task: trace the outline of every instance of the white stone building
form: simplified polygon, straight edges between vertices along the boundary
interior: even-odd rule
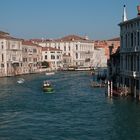
[[[23,74],[30,73],[35,73],[40,71],[41,69],[42,53],[42,47],[36,44],[34,44],[30,41],[22,41],[22,52],[23,62],[22,64]]]
[[[48,62],[50,67],[52,70],[56,70],[62,67],[62,50],[50,47],[42,47],[42,61],[44,61]]]
[[[105,54],[105,49],[101,47],[96,48],[98,47],[95,47],[94,52],[93,63],[93,67],[96,67],[94,68],[99,67],[107,67],[107,56]]]
[[[94,48],[94,44],[93,41],[89,40],[87,39],[89,38],[85,38],[74,35],[70,35],[59,39],[51,40],[44,40],[44,45],[42,41],[40,42],[35,42],[37,43],[43,47],[50,47],[62,50],[62,54],[63,64],[64,67],[77,66],[82,66],[89,67],[93,65],[92,63],[93,63]]]
[[[14,38],[9,35],[9,33],[1,32],[0,33],[0,77],[7,76],[12,76],[22,74],[22,40],[20,39]]]
[[[124,12],[123,21],[119,24],[120,28],[121,47],[120,48],[120,84],[123,88],[127,88],[130,93],[135,97],[136,97],[140,98],[140,11],[138,11],[138,16],[135,18],[129,20],[128,21],[126,17],[125,6],[124,8]],[[140,6],[138,6],[138,9],[140,9]]]

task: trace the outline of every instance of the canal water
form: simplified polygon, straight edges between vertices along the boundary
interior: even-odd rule
[[[136,140],[140,139],[140,104],[135,102],[131,99],[117,98],[109,98],[105,96],[105,89],[103,88],[101,89],[90,87],[90,81],[92,78],[89,72],[59,72],[54,75],[50,76],[46,76],[43,74],[39,74],[25,75],[21,77],[25,79],[25,83],[21,84],[16,83],[19,77],[0,78],[0,140]],[[51,94],[47,94],[43,93],[41,88],[43,80],[49,80],[54,84],[55,92]]]

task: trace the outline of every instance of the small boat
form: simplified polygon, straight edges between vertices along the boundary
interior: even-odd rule
[[[101,88],[106,87],[106,84],[105,83],[101,83],[93,81],[91,84],[91,87],[99,88],[97,87]]]
[[[43,91],[48,93],[52,93],[54,91],[53,87],[49,81],[44,81],[43,84]]]
[[[78,71],[88,71],[93,70],[89,67],[79,67],[74,70]]]
[[[21,84],[25,82],[26,81],[22,78],[19,78],[17,82],[19,84]]]
[[[46,72],[45,75],[54,75],[56,73],[54,72]]]

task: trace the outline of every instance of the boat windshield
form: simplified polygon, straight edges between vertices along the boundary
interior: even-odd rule
[[[44,81],[44,86],[51,86],[50,82],[48,81]]]

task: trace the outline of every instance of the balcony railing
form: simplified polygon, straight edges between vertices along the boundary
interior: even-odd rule
[[[125,75],[135,78],[139,78],[140,76],[140,72],[132,71],[128,71],[124,70],[123,72],[121,69],[120,73],[121,75]]]
[[[120,52],[136,52],[140,51],[140,47],[138,46],[134,46],[136,47],[123,48],[122,47]]]

